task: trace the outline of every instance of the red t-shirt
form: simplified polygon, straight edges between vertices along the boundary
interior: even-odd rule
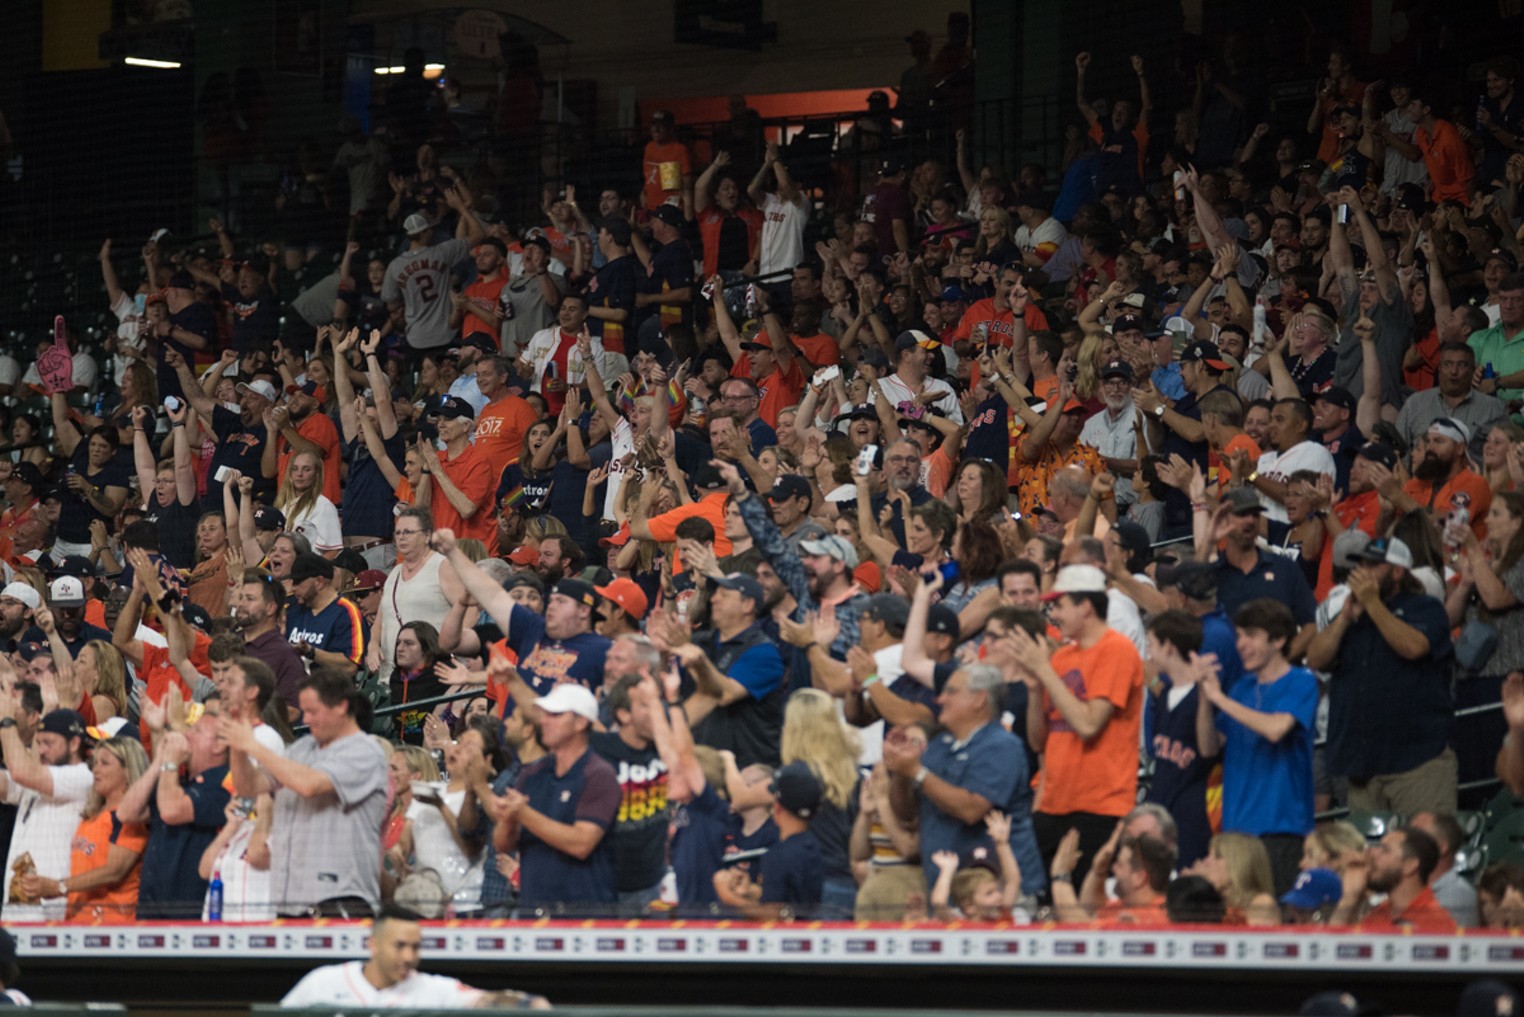
[[[496,306],[502,290],[508,281],[506,272],[500,270],[499,275],[493,278],[479,278],[465,288],[464,293],[469,298],[482,301],[490,305]],[[472,310],[468,310],[464,316],[461,327],[462,337],[478,333],[484,333],[491,337],[494,347],[498,347],[499,327],[495,319],[484,319]]]

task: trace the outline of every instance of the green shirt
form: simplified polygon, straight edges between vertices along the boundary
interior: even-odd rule
[[[1474,333],[1468,338],[1468,344],[1475,351],[1479,367],[1491,364],[1499,379],[1524,370],[1524,327],[1519,328],[1511,338],[1506,337],[1502,323]],[[1524,387],[1498,388],[1495,396],[1506,402],[1524,398]]]

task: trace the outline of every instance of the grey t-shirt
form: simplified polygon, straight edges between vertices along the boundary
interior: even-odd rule
[[[320,901],[343,897],[361,897],[377,908],[381,899],[379,881],[381,829],[386,811],[387,762],[381,749],[371,737],[361,731],[320,747],[309,734],[286,748],[286,758],[329,775],[335,792],[306,798],[283,786],[277,791],[271,841],[271,898],[279,914],[300,915]]]
[[[549,327],[557,320],[556,310],[545,302],[542,284],[538,276],[519,275],[509,280],[502,291],[513,301],[514,317],[502,323],[501,350],[506,357],[514,358],[536,332]],[[564,276],[551,272],[547,275],[555,287],[563,296],[568,290]]]
[[[450,270],[469,253],[470,247],[464,240],[453,239],[443,243],[404,252],[388,265],[381,295],[387,302],[403,299],[409,346],[415,349],[431,349],[449,345],[454,334],[449,324],[450,307]]]
[[[1413,339],[1414,322],[1408,302],[1399,289],[1390,302],[1379,299],[1368,315],[1376,326],[1374,341],[1380,363],[1383,391],[1382,404],[1398,407],[1403,403],[1402,367],[1403,355]],[[1363,393],[1363,352],[1360,340],[1354,333],[1352,326],[1360,317],[1358,288],[1345,302],[1342,310],[1340,338],[1336,351],[1335,384],[1346,389],[1358,399]]]

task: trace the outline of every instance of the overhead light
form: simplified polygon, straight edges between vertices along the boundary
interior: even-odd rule
[[[402,66],[391,66],[389,67],[376,67],[373,72],[378,75],[401,74],[407,69]]]
[[[180,62],[128,56],[124,59],[124,63],[131,66],[159,69],[179,69],[183,66]]]
[[[423,77],[427,80],[436,80],[442,76],[445,69],[445,65],[441,63],[430,63],[425,65]]]

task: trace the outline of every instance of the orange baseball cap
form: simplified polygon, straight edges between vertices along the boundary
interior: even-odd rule
[[[614,603],[637,621],[642,620],[649,607],[648,597],[641,587],[631,579],[620,577],[613,579],[607,586],[594,586],[596,593]]]

